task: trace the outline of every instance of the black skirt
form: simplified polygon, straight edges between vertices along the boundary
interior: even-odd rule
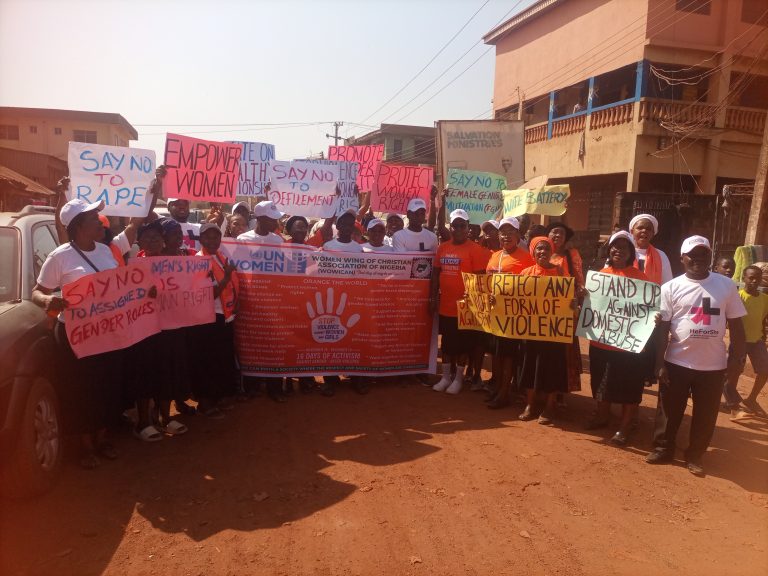
[[[54,329],[54,336],[58,350],[58,367],[57,374],[60,379],[60,400],[64,429],[71,433],[88,434],[116,425],[119,421],[123,381],[121,367],[121,359],[122,351],[107,352],[78,359],[73,352],[67,337],[64,323],[57,322]]]
[[[553,393],[568,393],[568,379],[567,348],[570,344],[543,341],[527,340],[525,343],[521,376],[521,388],[534,390],[538,393],[546,394]]]
[[[590,345],[589,354],[592,395],[597,401],[625,404],[639,404],[642,400],[645,379],[649,371],[648,365],[651,361],[647,354],[605,349]]]

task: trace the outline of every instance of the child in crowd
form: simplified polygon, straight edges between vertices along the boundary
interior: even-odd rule
[[[755,378],[751,393],[741,402],[747,410],[739,410],[731,420],[737,421],[754,416],[765,418],[767,413],[756,400],[768,379],[768,349],[766,349],[766,334],[768,330],[768,294],[760,293],[758,289],[761,281],[762,273],[761,269],[753,265],[745,268],[742,277],[744,288],[739,291],[739,295],[748,314],[742,319],[746,338],[746,355],[750,360],[755,374]],[[726,397],[740,398],[735,386],[735,382],[731,384],[726,382]]]
[[[716,262],[713,271],[717,273],[725,276],[729,278],[733,278],[734,273],[736,265],[734,259],[730,257],[720,257]]]

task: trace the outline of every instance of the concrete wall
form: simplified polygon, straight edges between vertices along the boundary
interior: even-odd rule
[[[645,31],[646,2],[639,0],[570,0],[561,3],[551,10],[516,29],[497,43],[494,88],[494,109],[500,109],[517,102],[516,86],[520,86],[526,100],[643,59],[643,39]]]
[[[29,116],[13,116],[4,114],[0,120],[0,124],[9,125],[17,125],[19,129],[19,140],[8,140],[0,139],[0,146],[7,148],[36,152],[50,155],[65,160],[67,159],[68,143],[73,140],[74,130],[84,130],[97,132],[97,143],[106,145],[129,146],[130,136],[127,130],[119,125],[84,121],[58,120]],[[36,127],[37,133],[31,133],[30,126]],[[61,128],[61,134],[55,134],[57,128]]]

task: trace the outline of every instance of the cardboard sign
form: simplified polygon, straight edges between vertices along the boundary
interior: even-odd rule
[[[134,258],[129,265],[88,275],[64,286],[62,295],[70,305],[64,310],[65,326],[69,341],[75,354],[79,358],[125,348],[162,330],[213,322],[215,318],[212,282],[209,277],[211,262],[209,257],[163,257]],[[148,297],[152,286],[157,288],[156,298]]]
[[[192,201],[204,201],[233,204],[238,190],[242,145],[236,144],[208,141],[185,136],[167,133],[164,163],[167,169],[167,175],[164,181],[164,191],[166,197],[185,199]]]
[[[501,192],[506,186],[506,178],[497,174],[456,169],[449,169],[447,183],[448,191],[445,202],[446,215],[456,209],[466,210],[470,218],[470,223],[479,225],[486,221],[499,218],[502,211],[502,203]]]
[[[304,161],[314,164],[327,165],[338,165],[339,173],[338,187],[340,192],[336,199],[336,204],[335,213],[337,216],[344,213],[347,209],[352,208],[359,211],[359,196],[356,188],[359,169],[359,164],[355,162],[347,162],[319,159],[309,159]]]
[[[551,216],[559,216],[565,213],[567,208],[567,201],[570,195],[569,184],[547,186],[534,190],[525,189],[509,190],[503,190],[504,217],[513,216],[517,217],[526,214],[539,214]]]
[[[658,284],[611,274],[589,271],[585,283],[586,294],[577,324],[576,335],[623,350],[635,353],[641,353],[655,328],[655,315],[660,309],[660,300],[661,288]]]
[[[431,190],[433,183],[433,168],[424,166],[391,164],[381,163],[373,187],[371,202],[371,210],[378,212],[395,212],[399,214],[406,214],[408,202],[414,198],[422,198],[429,207]]]
[[[435,372],[437,328],[429,309],[429,289],[432,267],[432,257],[383,253],[348,254],[323,252],[302,245],[250,245],[225,239],[221,247],[236,266],[240,283],[240,305],[235,325],[236,343],[239,360],[243,374],[260,376],[369,375],[390,375]]]
[[[273,201],[280,210],[288,214],[309,217],[327,218],[334,215],[336,207],[336,186],[339,179],[339,166],[335,164],[331,165],[322,165],[299,160],[292,161],[271,161],[269,167],[270,184],[269,199]]]
[[[352,162],[358,163],[359,167],[357,178],[357,183],[359,190],[367,192],[372,190],[378,171],[378,167],[383,158],[384,152],[384,144],[379,145],[357,146],[329,146],[329,151],[328,156],[330,160]]]
[[[147,215],[152,200],[148,195],[150,185],[155,176],[156,161],[154,151],[148,150],[74,142],[70,142],[68,152],[68,164],[70,180],[70,187],[67,193],[67,199],[81,198],[90,203],[104,200],[105,206],[101,213],[110,216],[143,217]]]
[[[468,300],[458,302],[460,329],[480,330],[507,338],[572,343],[575,321],[571,303],[574,297],[575,283],[572,277],[526,276],[503,274],[493,274],[483,275],[462,273]],[[494,295],[495,303],[491,304],[490,295]]]
[[[483,171],[505,176],[508,186],[518,188],[524,181],[524,122],[515,120],[442,120],[437,122],[437,161],[439,173],[439,186],[442,190],[447,184],[448,173],[451,168],[476,171]]]
[[[266,196],[263,189],[269,181],[269,176],[268,172],[269,162],[275,158],[275,145],[256,142],[234,141],[230,143],[242,145],[242,150],[240,161],[240,175],[237,195],[251,197]]]

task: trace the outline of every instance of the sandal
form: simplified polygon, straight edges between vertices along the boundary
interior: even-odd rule
[[[116,460],[119,456],[119,454],[115,448],[111,443],[107,442],[103,442],[97,447],[96,451],[98,455],[108,460]]]
[[[164,431],[171,436],[182,435],[188,432],[188,427],[182,423],[175,420],[172,420],[165,426]]]
[[[524,421],[530,421],[536,418],[536,416],[534,415],[530,405],[527,405],[525,409],[518,417],[519,420]]]
[[[136,438],[145,442],[149,442],[151,443],[161,441],[163,437],[159,430],[152,425],[148,425],[140,431],[134,429],[133,434]]]

